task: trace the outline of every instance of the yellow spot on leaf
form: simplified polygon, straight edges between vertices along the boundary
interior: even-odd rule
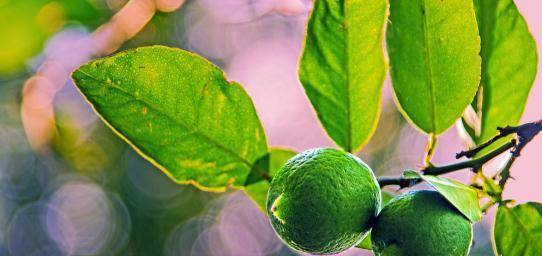
[[[192,159],[182,159],[184,160],[180,160],[179,163],[180,164],[182,168],[197,169],[205,170],[211,168],[215,168],[216,166],[216,164],[214,163],[204,162],[200,160]]]

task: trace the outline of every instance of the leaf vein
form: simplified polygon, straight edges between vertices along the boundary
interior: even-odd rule
[[[533,248],[535,248],[538,252],[542,254],[542,247],[539,247],[536,240],[529,235],[530,233],[527,227],[521,222],[521,218],[520,218],[514,213],[513,209],[504,208],[510,211],[510,214],[515,221],[517,222],[519,227],[524,231],[525,235],[531,243],[532,245],[533,243]]]
[[[435,97],[435,93],[431,62],[429,42],[427,28],[428,30],[427,23],[427,15],[426,1],[422,0],[422,17],[423,15],[422,23],[422,28],[424,36],[424,47],[425,45],[424,58],[425,63],[427,66],[426,79],[429,86],[430,99],[431,119],[431,123],[433,132],[435,133],[437,132],[436,121]]]
[[[190,129],[189,126],[167,114],[161,110],[157,107],[151,104],[144,100],[138,98],[130,92],[112,82],[110,83],[106,83],[100,79],[80,69],[77,71],[98,82],[105,84],[109,84],[110,88],[114,89],[127,95],[132,97],[136,101],[141,103],[149,108],[154,110],[165,117],[181,127],[190,133],[192,133],[206,141],[210,144],[215,146],[220,149],[224,152],[236,158],[248,166],[248,167],[253,168],[254,166],[250,161],[241,156],[234,152],[230,149],[214,140],[206,135],[202,133],[198,130]]]

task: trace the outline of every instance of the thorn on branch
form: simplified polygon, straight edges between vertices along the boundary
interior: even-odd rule
[[[508,179],[513,179],[511,175],[510,174],[510,170],[513,164],[517,158],[512,153],[512,156],[510,157],[502,168],[503,169],[499,170],[493,179],[496,180],[498,177],[499,179],[499,185],[501,189],[504,189],[504,187]]]

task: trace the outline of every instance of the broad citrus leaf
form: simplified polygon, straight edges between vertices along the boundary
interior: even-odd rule
[[[512,208],[502,205],[498,208],[493,229],[494,243],[494,248],[497,255],[513,256],[517,255],[526,256],[534,256],[542,255],[542,204],[533,202],[519,205]]]
[[[386,18],[387,0],[357,0],[353,1],[339,0],[316,0],[308,24],[305,46],[300,65],[300,79],[311,102],[323,126],[329,135],[339,146],[348,151],[352,152],[357,150],[368,141],[374,132],[380,112],[381,90],[386,72],[386,65],[382,46],[383,36],[383,26]]]
[[[72,76],[79,89],[96,111],[106,123],[141,154],[175,181],[182,184],[191,183],[203,189],[224,190],[226,186],[242,186],[255,162],[268,152],[264,133],[251,100],[239,84],[226,81],[221,70],[203,58],[183,50],[159,46],[134,49],[88,63],[75,71]]]
[[[497,127],[503,127],[509,125],[517,125],[524,110],[529,92],[533,84],[537,71],[537,64],[538,60],[536,43],[525,21],[512,0],[474,0],[482,45],[481,49],[482,63],[482,77],[481,84],[483,88],[482,95],[481,133],[476,141],[481,144],[497,134]],[[495,143],[495,147],[500,146]]]
[[[479,55],[480,49],[480,41],[472,1],[468,0],[452,0],[448,1],[434,0],[390,0],[390,15],[387,33],[387,44],[391,67],[391,78],[396,97],[404,115],[415,125],[427,133],[440,134],[450,127],[461,115],[465,108],[473,99],[479,85],[481,60]]]
[[[283,166],[285,162],[297,154],[297,152],[291,150],[285,149],[275,148],[271,148],[266,158],[265,165],[267,166],[260,168],[267,172],[272,178],[276,172]],[[269,181],[260,179],[256,182],[254,182],[245,186],[245,190],[247,194],[252,198],[257,205],[260,210],[267,214],[266,207],[266,203],[267,195],[269,188]],[[260,177],[262,176],[258,175]]]
[[[413,171],[406,171],[404,176],[411,177],[417,177],[421,178],[433,187],[441,194],[468,219],[472,222],[476,222],[482,219],[482,214],[479,202],[478,192],[471,187],[452,179],[437,176],[427,175],[423,175]]]
[[[370,250],[372,250],[371,231],[365,237],[356,247],[363,249]],[[396,196],[386,191],[382,191],[381,195],[382,197],[381,207],[380,208],[384,207],[389,201],[395,197]]]
[[[463,184],[457,181],[450,179],[442,177],[427,175],[420,175],[424,180],[430,184],[441,194],[453,205],[466,217],[473,222],[481,221],[482,215],[481,208],[480,208],[478,195],[476,191],[470,187]]]

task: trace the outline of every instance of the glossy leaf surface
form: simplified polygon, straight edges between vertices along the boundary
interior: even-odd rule
[[[442,195],[461,213],[472,222],[476,222],[482,219],[482,214],[479,202],[478,192],[469,186],[455,180],[439,176],[425,175],[420,174],[414,171],[405,171],[404,176],[411,178],[415,177],[423,179],[433,187]]]
[[[494,247],[497,255],[516,255],[529,256],[542,255],[542,204],[538,203],[530,202],[529,203],[518,205],[512,208],[502,205],[498,208],[494,225]]]
[[[353,1],[339,0],[316,0],[308,24],[306,41],[300,65],[300,79],[311,102],[320,120],[328,134],[339,146],[348,151],[352,152],[357,150],[369,140],[376,127],[380,111],[381,91],[386,72],[386,65],[382,46],[383,36],[383,27],[386,16],[387,0],[357,0]]]
[[[525,108],[529,92],[536,76],[538,59],[536,43],[523,17],[512,0],[474,0],[482,44],[481,52],[482,60],[482,85],[481,132],[476,140],[478,144],[487,141],[497,133],[497,127],[503,127],[509,125],[517,125]]]
[[[223,190],[228,186],[242,186],[255,162],[267,153],[265,135],[251,100],[240,85],[226,80],[222,71],[206,60],[194,54],[182,50],[160,46],[139,48],[88,63],[75,71],[72,76],[79,89],[103,120],[142,155],[175,181],[183,184],[190,183],[207,190]]]
[[[472,0],[453,0],[449,1],[431,0],[390,0],[390,14],[387,32],[387,44],[391,67],[391,78],[396,97],[404,115],[415,125],[426,133],[440,134],[450,127],[461,115],[465,108],[473,99],[479,85],[480,77],[481,60],[479,55],[480,49],[480,40]]]

